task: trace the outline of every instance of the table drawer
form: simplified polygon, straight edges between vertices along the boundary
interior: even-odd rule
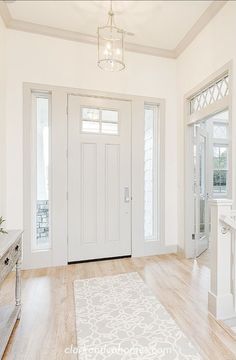
[[[0,282],[2,282],[10,272],[11,272],[15,265],[17,261],[21,256],[22,250],[22,242],[20,238],[19,240],[12,245],[7,252],[0,260]]]

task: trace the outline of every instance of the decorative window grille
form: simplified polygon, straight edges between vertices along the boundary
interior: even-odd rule
[[[228,95],[229,93],[229,76],[228,74],[223,77],[222,77],[206,88],[205,88],[195,95],[190,99],[190,114],[196,113],[197,112],[218,101],[222,99]]]

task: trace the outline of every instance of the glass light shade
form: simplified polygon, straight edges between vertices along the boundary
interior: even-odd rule
[[[120,29],[112,25],[108,25],[103,27],[98,27],[98,66],[102,69],[108,71],[119,71],[125,69],[124,58],[124,32]]]

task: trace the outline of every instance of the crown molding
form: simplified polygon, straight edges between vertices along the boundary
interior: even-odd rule
[[[200,17],[197,21],[187,33],[184,37],[179,43],[175,49],[175,57],[177,58],[191,43],[197,36],[206,26],[223,7],[228,1],[228,0],[221,1],[219,0],[214,0]]]
[[[179,43],[176,48],[171,50],[142,45],[131,43],[125,43],[125,47],[127,51],[161,57],[174,59],[178,57],[190,44],[210,21],[222,8],[229,0],[214,0],[205,11],[198,20]],[[6,3],[2,0],[0,2],[0,15],[2,18],[6,27],[10,29],[49,36],[67,40],[91,44],[97,45],[97,40],[96,36],[89,35],[77,32],[38,24],[12,18]]]

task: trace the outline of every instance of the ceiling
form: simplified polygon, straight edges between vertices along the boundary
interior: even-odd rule
[[[211,17],[212,10],[216,3],[223,3],[223,1],[209,1],[205,0],[191,1],[116,1],[113,1],[113,10],[115,13],[115,19],[116,25],[130,32],[134,33],[134,36],[127,36],[126,42],[140,46],[159,49],[169,51],[174,51],[200,22],[201,19],[209,21],[206,16]],[[4,5],[9,18],[19,24],[31,23],[67,31],[75,32],[95,38],[98,25],[105,25],[107,21],[107,14],[110,5],[110,1],[48,1],[10,1],[5,0]]]

